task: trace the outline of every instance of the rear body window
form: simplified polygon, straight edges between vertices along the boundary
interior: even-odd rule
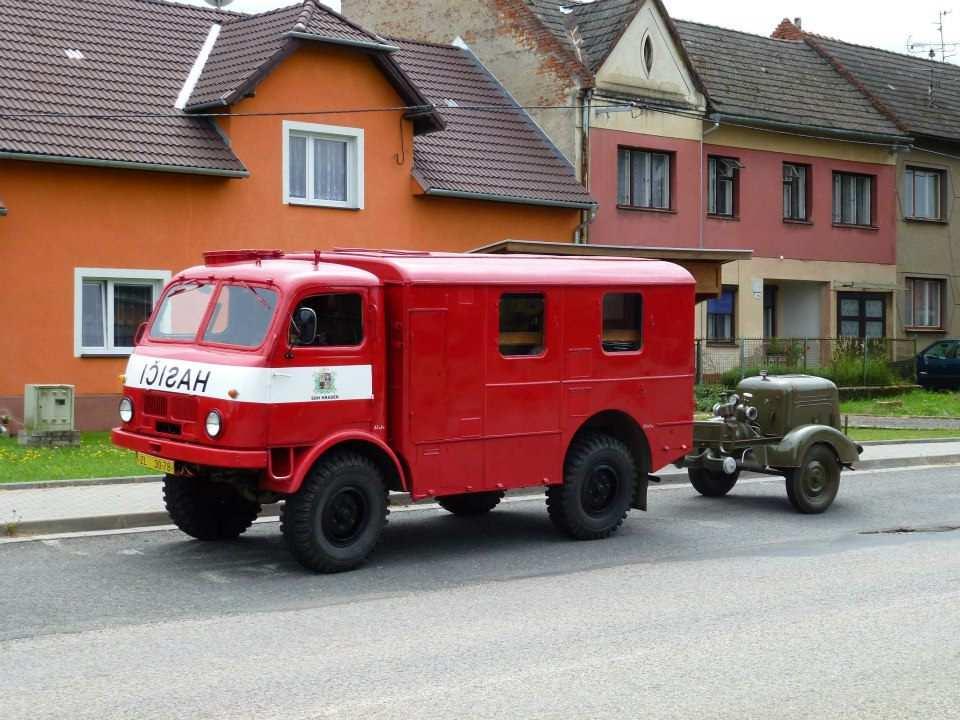
[[[545,348],[544,328],[545,308],[545,295],[537,293],[514,293],[501,295],[499,306],[499,348],[502,355],[508,357],[536,356],[543,355]]]
[[[641,349],[642,345],[643,306],[642,297],[639,293],[610,293],[603,296],[603,323],[602,344],[604,352],[633,352]]]

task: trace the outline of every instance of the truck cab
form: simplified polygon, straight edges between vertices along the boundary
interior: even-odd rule
[[[178,274],[165,290],[151,318],[141,331],[126,371],[115,444],[137,451],[139,462],[163,472],[166,505],[178,527],[196,538],[212,540],[236,537],[248,527],[264,503],[283,501],[281,529],[294,556],[312,570],[331,571],[355,568],[372,550],[386,521],[389,492],[407,492],[416,500],[432,498],[458,516],[489,512],[509,489],[545,486],[551,519],[566,533],[581,540],[605,537],[617,529],[631,507],[645,509],[648,472],[687,454],[692,446],[693,322],[694,283],[685,270],[665,262],[603,258],[511,257],[357,250],[332,252],[231,251],[207,253],[204,264]]]

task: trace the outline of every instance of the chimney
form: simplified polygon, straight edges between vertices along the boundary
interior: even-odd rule
[[[804,34],[801,25],[801,18],[796,18],[792,23],[788,18],[784,18],[770,36],[776,39],[787,40],[803,40]]]
[[[802,21],[800,17],[795,17],[793,23],[794,21],[794,25],[799,29],[802,30]]]

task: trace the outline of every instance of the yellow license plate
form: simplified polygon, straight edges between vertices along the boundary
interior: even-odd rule
[[[137,452],[136,459],[138,464],[146,468],[167,474],[175,474],[175,465],[174,461],[157,457],[148,454]]]

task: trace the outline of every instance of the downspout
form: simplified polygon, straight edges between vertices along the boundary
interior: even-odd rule
[[[714,121],[713,126],[707,129],[702,132],[699,144],[700,148],[699,153],[699,187],[698,192],[699,222],[698,226],[699,230],[699,248],[704,249],[705,216],[704,199],[706,189],[704,187],[704,138],[718,129],[720,125],[719,121]]]
[[[582,90],[581,105],[580,172],[581,176],[581,182],[589,194],[590,191],[590,123],[593,89]],[[582,221],[575,231],[574,242],[581,244],[589,244],[589,226],[592,222],[596,211],[594,207],[582,210],[581,217]]]

